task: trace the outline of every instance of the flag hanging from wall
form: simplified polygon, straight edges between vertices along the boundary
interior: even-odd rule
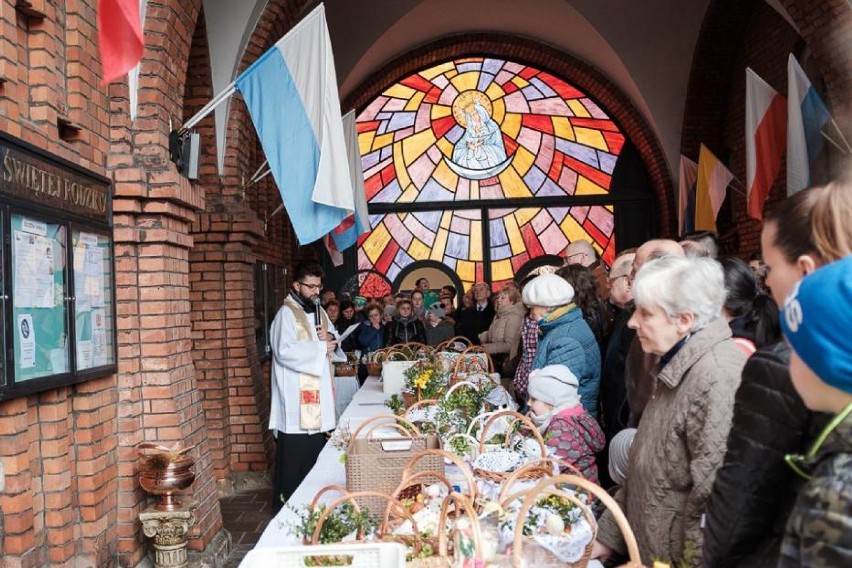
[[[825,142],[821,134],[822,129],[832,118],[826,106],[815,90],[794,56],[790,54],[788,58],[788,98],[787,179],[787,191],[788,196],[811,185],[810,165],[823,150]]]
[[[701,143],[697,171],[695,217],[695,230],[707,230],[717,232],[716,219],[725,197],[728,184],[733,180],[734,176],[709,149]]]
[[[140,61],[144,50],[144,45],[139,0],[98,0],[97,16],[98,44],[103,73],[101,84],[105,85],[126,74]]]
[[[349,162],[341,116],[333,58],[325,17],[324,7],[321,3],[235,80],[236,89],[242,93],[285,207],[299,242],[303,245],[323,238],[355,210]]]
[[[355,112],[353,109],[343,117],[343,127],[347,145],[352,190],[355,207],[355,212],[347,218],[330,233],[339,252],[354,246],[359,236],[370,230],[370,225],[365,192],[364,176],[360,156],[360,151],[358,143]]]
[[[694,231],[695,205],[695,186],[697,178],[698,164],[682,155],[681,154],[679,167],[678,196],[678,223],[679,235],[683,236]]]
[[[786,147],[787,131],[786,102],[784,98],[748,67],[746,73],[746,158],[748,215],[762,221],[764,203],[775,180],[778,176]]]

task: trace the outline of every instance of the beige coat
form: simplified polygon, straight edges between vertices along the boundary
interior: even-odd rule
[[[743,350],[730,340],[731,332],[726,320],[719,318],[693,335],[661,371],[654,371],[654,391],[641,419],[630,454],[627,480],[616,496],[636,536],[644,564],[651,565],[653,559],[668,561],[686,560],[689,566],[701,566],[703,536],[701,526],[701,518],[718,469],[723,461],[732,418],[734,398],[745,361]],[[612,549],[625,553],[623,539],[610,514],[606,512],[600,521],[598,539]]]
[[[482,345],[489,354],[507,353],[510,359],[517,354],[522,323],[526,313],[526,307],[520,302],[506,305],[497,310],[496,314],[488,330],[479,334],[479,338]]]

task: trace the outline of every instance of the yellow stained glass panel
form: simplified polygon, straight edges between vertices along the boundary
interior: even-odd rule
[[[478,71],[468,71],[457,75],[451,79],[451,83],[455,86],[459,93],[469,90],[476,89],[480,74]]]
[[[450,227],[453,214],[451,211],[445,211],[442,216],[440,224],[441,229],[448,231]]]
[[[433,179],[442,185],[443,187],[455,190],[459,179],[459,176],[448,167],[445,161],[441,160],[437,165],[432,175]]]
[[[514,275],[510,259],[505,259],[491,263],[492,274],[492,280],[499,281],[512,279]]]
[[[507,234],[508,241],[511,247],[513,256],[522,253],[526,247],[514,215],[508,215],[503,218]]]
[[[382,148],[388,145],[393,143],[394,139],[394,133],[387,133],[383,135],[376,136],[374,140],[372,150],[374,151]]]
[[[605,139],[600,131],[581,127],[576,127],[575,129],[576,138],[577,142],[582,144],[602,150],[608,151]]]
[[[359,151],[362,156],[370,153],[375,135],[375,131],[368,131],[362,133],[358,135]]]
[[[482,221],[471,221],[471,228],[469,237],[470,247],[470,260],[475,261],[483,261],[482,238]]]
[[[571,99],[566,101],[570,109],[574,112],[575,116],[585,118],[590,118],[591,116],[586,108],[582,104],[579,100],[575,99]]]
[[[492,81],[486,89],[485,94],[493,101],[495,105],[499,102],[502,97],[505,96],[505,92],[500,85]]]
[[[424,243],[418,239],[414,238],[409,246],[407,253],[415,260],[424,260],[429,258],[430,254],[430,248]]]
[[[420,72],[419,74],[426,79],[431,81],[435,77],[441,74],[454,69],[455,64],[451,61],[430,68]]]
[[[472,282],[475,278],[475,263],[461,260],[456,263],[456,272],[460,279],[464,281]]]
[[[531,207],[527,207],[518,209],[515,213],[515,217],[519,226],[523,226],[530,222],[539,212],[541,210],[539,208]]]
[[[436,261],[442,261],[444,256],[445,251],[448,238],[448,231],[440,227],[436,233],[436,237],[430,254],[430,259]]]
[[[606,194],[607,192],[605,189],[594,183],[583,176],[578,176],[577,187],[576,185],[575,195],[587,195]]]
[[[555,135],[571,141],[575,140],[574,130],[567,117],[555,116],[552,119],[554,126],[554,131]]]
[[[404,188],[403,192],[397,200],[397,202],[405,203],[414,202],[419,194],[419,189],[412,183]]]
[[[412,112],[416,112],[420,105],[426,94],[421,91],[417,91],[412,97],[406,105],[404,109],[406,111]]]
[[[588,234],[570,214],[568,214],[560,225],[563,232],[571,242],[580,239],[588,239]]]
[[[435,143],[435,138],[434,133],[431,129],[427,129],[412,135],[402,140],[403,157],[406,165],[409,165],[422,155],[426,150]]]
[[[405,166],[402,155],[402,145],[399,143],[393,145],[393,158],[394,168],[400,188],[405,188],[412,185],[412,182],[408,173],[407,167]]]
[[[529,83],[528,81],[521,77],[516,75],[511,80],[511,82],[515,84],[517,87],[522,88],[526,87]]]
[[[512,165],[517,171],[520,176],[525,176],[535,161],[536,157],[528,150],[522,146],[519,146],[516,151],[515,156],[512,162]]]
[[[501,99],[497,99],[499,100],[494,101],[492,105],[493,108],[492,113],[492,117],[497,124],[501,124],[504,118],[505,114],[505,102]]]
[[[450,106],[436,104],[432,106],[430,114],[432,121],[449,115],[453,112]]]
[[[405,100],[409,99],[417,91],[410,87],[404,85],[400,83],[397,83],[392,86],[383,92],[385,96],[397,98]]]
[[[507,198],[516,198],[531,197],[532,195],[527,185],[524,181],[518,174],[514,167],[510,166],[498,175],[500,181],[503,188],[504,194]]]
[[[480,199],[480,188],[478,180],[470,180],[469,184],[470,188],[470,199]]]
[[[451,157],[453,153],[454,149],[454,145],[448,141],[444,136],[438,140],[436,144],[438,148],[442,153],[445,156]]]
[[[391,237],[384,223],[380,223],[377,227],[374,228],[370,234],[365,240],[363,244],[363,249],[366,254],[372,263],[375,264],[389,242]]]
[[[518,136],[522,122],[520,114],[512,113],[508,113],[504,118],[502,124],[500,125],[501,131],[511,138],[515,138]]]

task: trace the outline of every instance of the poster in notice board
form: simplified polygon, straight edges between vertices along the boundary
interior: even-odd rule
[[[11,220],[12,257],[14,370],[17,382],[67,372],[69,368],[68,340],[65,295],[65,250],[67,237],[64,225],[40,221],[34,218],[13,214]]]
[[[110,305],[112,301],[111,258],[110,238],[105,235],[89,231],[74,230],[72,234],[73,250],[73,265],[75,309],[76,367],[79,371],[111,364],[115,362],[113,310]]]

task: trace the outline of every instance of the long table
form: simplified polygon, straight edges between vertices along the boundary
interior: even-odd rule
[[[345,486],[346,481],[345,468],[341,458],[343,451],[337,449],[328,442],[319,456],[315,465],[287,502],[290,507],[283,507],[275,517],[270,521],[255,548],[301,545],[301,540],[292,535],[289,528],[299,522],[298,517],[290,508],[300,509],[311,502],[320,489],[328,485],[336,485]],[[369,377],[364,384],[354,395],[348,406],[338,420],[338,424],[348,424],[353,432],[363,421],[376,415],[390,412],[384,402],[390,397],[382,392],[382,384],[377,378]],[[324,495],[320,502],[328,503],[339,495]],[[594,560],[589,563],[589,568],[602,568],[601,564]]]
[[[346,482],[345,467],[342,461],[342,452],[328,442],[319,455],[316,463],[288,501],[289,507],[283,507],[267,526],[255,547],[289,546],[301,544],[300,540],[289,533],[289,526],[298,523],[298,517],[291,509],[310,504],[317,492],[327,485],[336,485],[345,486]],[[352,432],[365,420],[376,415],[391,412],[383,403],[390,397],[382,392],[382,385],[377,378],[369,377],[364,384],[354,395],[348,406],[338,420],[338,424],[348,424]],[[340,495],[329,495],[328,501]]]

